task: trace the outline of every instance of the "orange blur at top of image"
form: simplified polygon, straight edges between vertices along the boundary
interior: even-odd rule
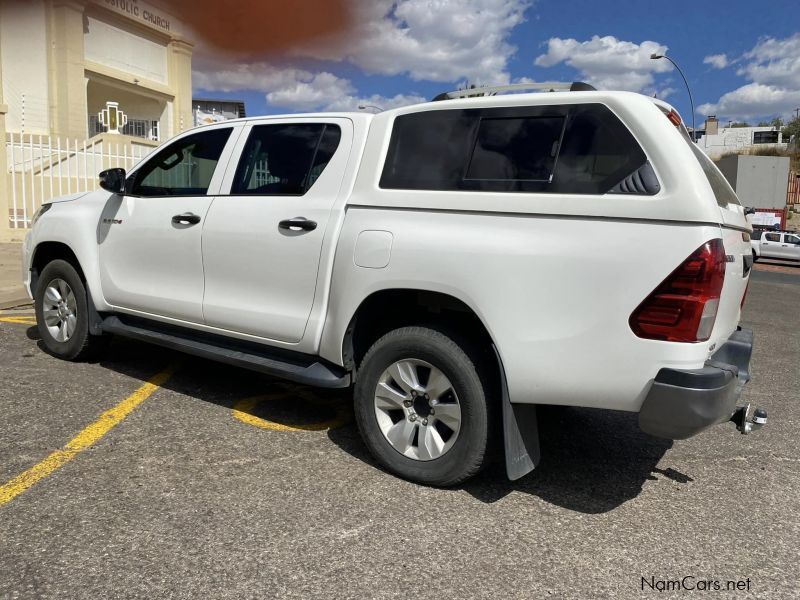
[[[352,18],[348,0],[235,0],[226,2],[218,0],[170,0],[159,4],[166,6],[209,45],[228,52],[240,54],[262,54],[275,53],[319,39],[341,34],[347,30]],[[0,0],[4,4],[23,4],[27,0]]]
[[[173,11],[177,14],[200,36],[209,44],[228,52],[258,54],[275,52],[320,38],[339,34],[346,30],[350,22],[350,17],[347,0],[297,0],[293,2],[284,0],[237,0],[230,2],[222,2],[218,0],[172,0]]]

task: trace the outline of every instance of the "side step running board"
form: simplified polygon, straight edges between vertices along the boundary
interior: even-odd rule
[[[138,323],[134,324],[123,322],[118,316],[109,316],[102,320],[101,331],[155,344],[196,356],[252,370],[308,385],[327,388],[345,388],[351,384],[350,374],[336,365],[323,364],[314,357],[294,354],[291,359],[270,353],[268,348],[256,349],[253,344],[244,343],[239,346],[235,340],[213,336],[215,343],[210,340],[211,336],[190,337],[188,329],[186,335],[176,332],[175,328],[163,329],[154,323],[152,327]]]

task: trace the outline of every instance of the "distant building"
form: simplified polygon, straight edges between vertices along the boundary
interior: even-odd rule
[[[697,144],[709,157],[715,158],[728,153],[742,152],[754,147],[770,147],[786,149],[788,140],[783,140],[782,134],[777,128],[770,126],[742,127],[721,127],[717,118],[711,114],[706,120],[703,129],[698,129],[696,133]]]
[[[245,105],[243,101],[226,99],[212,99],[194,98],[192,102],[194,118],[193,122],[194,126],[197,126],[234,119],[246,117]]]

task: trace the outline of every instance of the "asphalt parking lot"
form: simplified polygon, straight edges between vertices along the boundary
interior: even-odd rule
[[[639,433],[635,415],[582,409],[544,407],[540,411],[543,462],[538,470],[517,482],[507,482],[500,465],[455,490],[440,490],[410,484],[381,471],[366,453],[353,424],[348,392],[323,393],[130,341],[114,340],[101,362],[76,364],[59,361],[40,351],[29,311],[0,313],[0,598],[364,598],[613,598],[668,597],[661,582],[680,580],[696,588],[673,595],[748,598],[797,597],[800,556],[800,455],[798,393],[800,385],[800,270],[760,268],[752,277],[743,323],[757,332],[751,382],[743,399],[768,409],[770,424],[758,433],[742,437],[730,423],[687,441],[668,442]],[[721,581],[722,591],[703,591],[703,580]],[[158,373],[160,386],[145,384]],[[740,589],[726,592],[728,580]]]

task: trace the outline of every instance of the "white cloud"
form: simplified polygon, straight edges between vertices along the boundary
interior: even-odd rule
[[[702,104],[697,108],[697,112],[703,115],[715,114],[720,115],[733,119],[751,119],[779,114],[787,115],[800,105],[800,89],[789,89],[757,83],[750,83],[725,94],[715,103]]]
[[[299,82],[309,83],[314,81],[315,77],[322,77],[321,82],[331,84],[330,74],[324,72],[316,73],[303,69],[291,67],[279,67],[266,62],[240,63],[233,65],[220,59],[214,60],[205,59],[196,64],[193,74],[193,83],[195,88],[206,90],[229,92],[237,90],[255,90],[269,92],[293,87]]]
[[[800,32],[784,39],[764,38],[738,60],[742,64],[736,72],[750,81],[746,84],[723,95],[717,102],[704,104],[698,107],[698,112],[702,114],[715,114],[734,119],[749,119],[778,115],[789,116],[794,109],[800,105]]]
[[[788,38],[778,40],[771,38],[762,39],[751,51],[744,54],[744,58],[747,62],[736,72],[757,83],[774,86],[798,89],[800,85],[800,32]]]
[[[359,105],[363,105],[369,107],[376,107],[380,109],[385,110],[427,101],[426,98],[416,95],[409,95],[399,94],[392,97],[387,97],[380,95],[373,95],[365,97],[359,96],[344,96],[330,103],[324,107],[324,110],[331,111],[350,111],[357,110]],[[374,110],[370,108],[368,110]]]
[[[392,97],[359,95],[352,82],[331,72],[339,64],[349,64],[371,74],[407,76],[414,80],[472,83],[481,85],[509,83],[510,77],[507,68],[508,61],[517,49],[506,41],[512,29],[524,20],[524,12],[532,0],[353,0],[354,25],[344,36],[293,49],[280,58],[280,63],[251,57],[220,57],[199,45],[195,52],[193,82],[195,88],[209,91],[262,90],[269,104],[293,110],[354,109],[360,104],[373,104],[386,108],[423,101],[422,96],[400,94]],[[326,69],[312,70],[306,67],[310,59],[327,63]]]
[[[729,65],[729,61],[726,54],[722,53],[722,54],[709,55],[703,58],[703,63],[711,65],[714,69],[723,69]]]
[[[316,110],[344,97],[350,97],[355,92],[354,88],[349,80],[340,78],[328,72],[321,72],[298,78],[294,81],[266,93],[266,100],[270,105],[291,108],[295,110]]]
[[[535,64],[544,67],[550,67],[563,63],[578,70],[582,79],[601,89],[638,91],[652,94],[654,90],[654,74],[672,71],[672,65],[666,60],[651,60],[650,55],[654,53],[664,54],[668,47],[653,41],[645,41],[640,44],[628,41],[620,40],[613,36],[594,36],[589,40],[581,42],[572,38],[551,38],[547,43],[547,52],[536,58]]]
[[[339,77],[327,71],[316,72],[290,67],[280,67],[266,63],[243,64],[227,69],[217,64],[205,63],[204,70],[194,72],[194,84],[196,88],[212,91],[256,90],[264,92],[266,100],[269,105],[294,111],[344,111],[357,110],[360,104],[367,104],[386,109],[426,101],[423,97],[413,94],[406,95],[400,94],[390,97],[378,95],[360,96],[350,80]]]
[[[316,46],[294,49],[294,55],[334,61],[347,61],[369,73],[388,75],[405,74],[415,80],[450,82],[462,79],[481,85],[508,82],[507,62],[517,49],[506,41],[510,31],[522,22],[529,0],[406,0],[359,0],[355,5],[355,28],[340,40],[329,40]]]

